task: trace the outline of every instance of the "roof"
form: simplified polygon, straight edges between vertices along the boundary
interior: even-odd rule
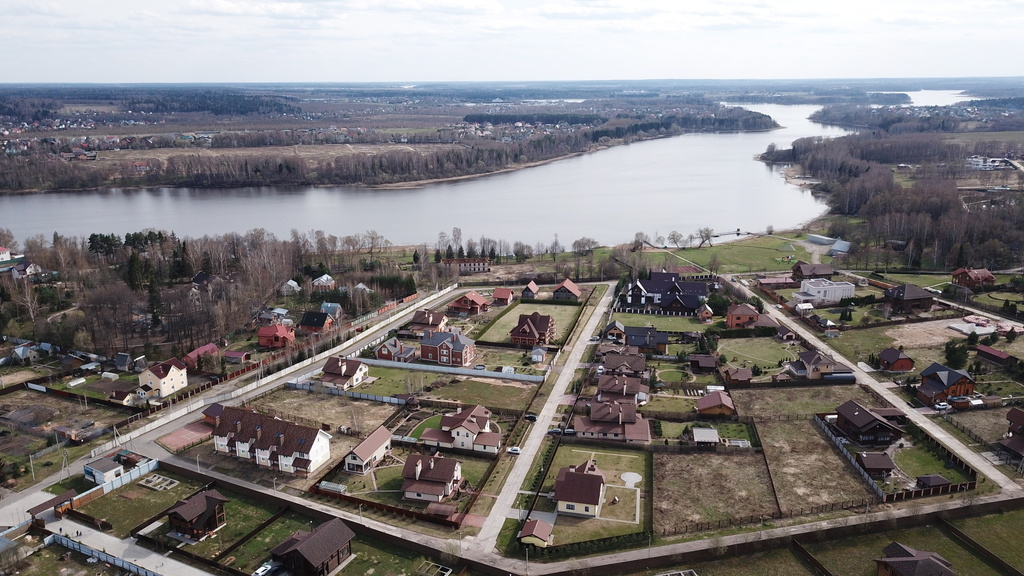
[[[209,343],[193,350],[184,356],[185,359],[193,360],[193,361],[204,355],[216,355],[219,350],[216,344]]]
[[[891,347],[885,349],[878,354],[879,360],[888,364],[892,364],[901,359],[911,359],[901,350]]]
[[[391,440],[392,434],[385,426],[380,426],[369,435],[350,451],[354,454],[362,461],[367,461],[379,448],[387,443]]]
[[[539,292],[539,288],[535,281],[531,280],[524,289],[524,291],[529,291],[535,294]]]
[[[598,506],[601,502],[604,477],[591,459],[579,465],[561,468],[558,473],[555,484],[554,493],[555,500],[587,504]]]
[[[598,379],[598,383],[597,388],[599,392],[610,392],[624,394],[636,394],[649,392],[649,388],[640,378],[614,374],[603,374]]]
[[[799,261],[791,268],[795,272],[799,271],[800,274],[804,276],[819,275],[830,275],[834,274],[834,270],[830,265],[821,263],[815,264]]]
[[[301,327],[322,328],[327,324],[329,316],[326,312],[312,311],[305,311],[299,324]]]
[[[977,269],[967,268],[959,268],[952,273],[953,277],[965,275],[973,281],[978,282],[993,282],[996,280],[994,275],[986,268]]]
[[[414,313],[412,320],[412,323],[432,326],[439,326],[444,321],[445,317],[444,312],[428,310],[419,310]]]
[[[962,370],[955,370],[947,367],[939,363],[934,363],[920,373],[922,382],[918,389],[923,395],[930,398],[946,390],[962,378],[966,378],[973,382],[969,374]]]
[[[605,355],[603,359],[603,364],[607,370],[620,371],[643,372],[646,368],[646,358],[642,355],[618,354],[611,353]]]
[[[938,474],[930,474],[916,477],[917,482],[921,487],[928,488],[951,485],[951,482],[943,476]]]
[[[525,522],[517,537],[521,539],[528,537],[532,537],[537,538],[543,541],[550,541],[553,526],[539,519],[530,519]]]
[[[691,363],[696,362],[699,367],[712,369],[717,368],[718,357],[706,354],[690,354],[686,359]]]
[[[759,313],[754,307],[747,303],[741,303],[739,304],[734,304],[729,306],[727,310],[727,315],[758,315]]]
[[[209,516],[215,511],[217,505],[230,501],[215,489],[211,489],[203,492],[198,493],[185,500],[180,500],[173,506],[167,510],[167,515],[175,515],[179,516],[184,520],[191,523]]]
[[[1009,353],[984,345],[980,344],[975,347],[977,352],[1003,361],[1008,360],[1012,357]]]
[[[162,380],[168,376],[172,368],[175,368],[179,370],[187,370],[187,368],[181,361],[174,358],[173,358],[149,367],[148,370],[156,376],[157,378]]]
[[[555,287],[553,291],[557,292],[560,290],[564,290],[569,292],[578,298],[581,294],[581,290],[574,282],[569,279],[565,279],[559,284]]]
[[[876,469],[891,470],[897,467],[887,453],[881,452],[862,452],[857,454],[856,458],[865,469]]]
[[[453,350],[460,351],[470,346],[475,345],[475,341],[459,333],[445,332],[434,332],[424,337],[421,342],[421,346],[438,346],[447,341],[449,341]]]
[[[883,550],[884,557],[874,560],[879,564],[889,567],[893,576],[955,576],[955,572],[950,569],[951,563],[935,552],[920,551],[894,541]]]
[[[701,411],[720,406],[725,406],[732,410],[736,410],[733,401],[727,392],[720,391],[716,391],[696,399],[696,407],[698,411]]]
[[[310,564],[315,567],[319,567],[333,555],[348,544],[355,537],[355,533],[339,518],[334,518],[318,526],[310,532],[297,531],[271,551],[272,556],[283,556],[293,553],[297,553]]]
[[[418,455],[410,455],[407,459],[402,472],[402,477],[415,483],[438,483],[445,484],[455,479],[456,470],[459,464],[458,460],[438,456]],[[418,463],[421,467],[418,481],[416,477],[416,469]],[[403,486],[403,490],[408,490],[407,486]]]
[[[57,505],[70,500],[77,496],[77,491],[74,489],[69,489],[61,494],[53,497],[29,509],[28,510],[29,515],[34,517],[44,511]]]
[[[323,369],[324,374],[337,375],[335,376],[350,377],[355,376],[365,364],[358,360],[335,356],[328,359]]]
[[[856,401],[850,400],[838,407],[835,411],[858,430],[863,430],[868,427],[879,423],[891,428],[893,427],[884,419]]]
[[[460,412],[455,414],[442,416],[440,425],[443,430],[451,430],[460,427],[465,428],[474,434],[477,434],[488,429],[491,412],[484,407],[479,405],[474,405],[463,408]]]
[[[218,403],[214,403],[209,406],[203,410],[202,414],[207,417],[214,418],[218,418],[222,415],[224,408],[223,404]]]
[[[290,329],[282,324],[276,324],[260,328],[257,334],[258,337],[271,337],[275,336],[282,337],[294,337]]]
[[[900,301],[928,299],[933,298],[933,294],[913,284],[906,284],[888,289],[884,292],[884,298],[892,299]]]
[[[627,326],[624,330],[626,337],[626,344],[640,348],[653,348],[668,343],[669,333],[659,332],[656,328],[650,327],[637,327]]]
[[[283,455],[307,454],[321,432],[318,428],[307,427],[238,407],[224,406],[220,420],[212,435],[253,443],[255,449],[272,451]]]
[[[554,325],[554,318],[549,315],[542,315],[536,311],[531,314],[520,314],[517,325],[509,332],[513,336],[532,338],[539,338],[547,335]]]
[[[1012,407],[1008,412],[1006,417],[1011,426],[1018,427],[1024,427],[1024,410],[1016,407]]]
[[[753,377],[752,368],[735,368],[729,367],[726,372],[728,376],[729,380],[737,382],[750,381]]]
[[[591,408],[590,420],[594,422],[605,422],[632,423],[638,420],[636,406],[628,404],[619,404],[608,402],[593,404]]]
[[[90,469],[102,472],[111,472],[123,467],[121,464],[109,458],[100,458],[85,465]]]
[[[720,438],[717,430],[713,428],[697,428],[695,427],[691,429],[695,443],[712,443],[716,444],[720,442]]]
[[[493,297],[496,299],[511,300],[514,294],[513,289],[505,287],[494,288]]]
[[[467,293],[458,299],[460,300],[465,299],[477,305],[483,306],[487,304],[488,302],[480,293],[474,290]]]

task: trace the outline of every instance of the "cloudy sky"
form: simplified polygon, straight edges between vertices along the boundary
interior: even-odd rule
[[[856,2],[828,2],[817,0],[388,0],[163,0],[0,0],[0,13],[6,53],[0,64],[0,82],[299,82],[643,79],[1012,76],[1024,75],[1024,59],[1019,58],[1019,36],[1024,27],[1024,3],[1020,0],[860,0]]]

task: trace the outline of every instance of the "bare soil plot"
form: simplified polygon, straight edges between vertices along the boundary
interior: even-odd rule
[[[909,349],[942,346],[951,338],[965,338],[963,335],[948,328],[949,324],[956,321],[947,319],[936,321],[902,325],[886,329],[885,335],[893,339],[896,346],[901,345]]]
[[[103,429],[131,415],[132,410],[121,410],[93,403],[85,403],[51,394],[47,394],[28,390],[23,390],[0,397],[0,420],[6,420],[14,424],[39,430],[41,434],[48,434],[54,427],[63,425],[72,428]]]
[[[332,430],[337,430],[339,426],[346,426],[364,434],[371,432],[399,408],[395,405],[349,398],[345,396],[329,394],[325,392],[312,392],[285,388],[281,388],[252,402],[251,406],[262,412],[270,413],[286,419],[288,415],[294,416],[295,422],[302,423],[300,419],[304,418],[331,425]]]
[[[782,512],[792,514],[813,506],[874,499],[875,495],[852,469],[852,465],[842,458],[829,441],[811,420],[758,421],[757,426],[768,465]]]
[[[783,414],[813,414],[821,412],[832,412],[837,407],[849,400],[855,400],[868,407],[884,407],[881,403],[858,385],[789,387],[737,390],[731,392],[739,414],[743,415],[764,416]]]
[[[0,376],[5,386],[17,384],[40,377],[42,374],[36,372],[32,370],[22,369],[17,369],[12,371],[5,371],[0,372]]]
[[[716,521],[747,516],[777,513],[779,510],[770,486],[767,464],[763,455],[752,453],[746,454],[654,454],[654,488],[657,495],[654,505],[654,525],[661,533],[670,534],[682,532],[683,527],[691,523]]]
[[[953,419],[968,428],[988,442],[997,442],[1007,432],[1008,424],[1006,417],[1008,411],[1007,407],[988,410],[971,410],[952,414]]]

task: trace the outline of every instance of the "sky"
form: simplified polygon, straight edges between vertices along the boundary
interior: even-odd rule
[[[641,79],[742,79],[1024,76],[1024,60],[1015,55],[1024,20],[1022,0],[865,0],[838,2],[815,0],[662,0],[95,0],[88,2],[60,0],[0,0],[0,21],[7,53],[0,61],[0,83],[62,82],[137,83],[166,82],[395,82]]]

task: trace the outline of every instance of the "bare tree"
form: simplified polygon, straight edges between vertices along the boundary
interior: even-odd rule
[[[699,248],[703,246],[705,242],[710,246],[712,245],[712,240],[714,236],[714,230],[709,227],[703,227],[698,230],[698,236],[700,240]]]

